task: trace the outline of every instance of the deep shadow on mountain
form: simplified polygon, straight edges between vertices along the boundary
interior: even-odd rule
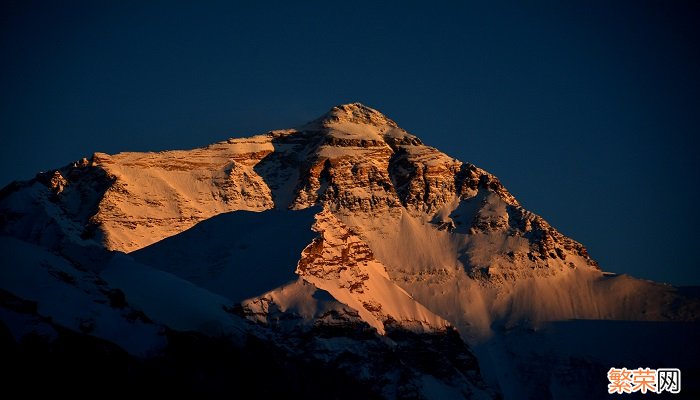
[[[297,278],[294,271],[302,250],[317,235],[311,229],[317,207],[298,211],[282,210],[270,210],[262,212],[237,211],[219,215],[201,222],[188,230],[130,254],[139,262],[168,272],[236,302],[264,293]]]
[[[207,398],[252,398],[369,399],[382,398],[387,395],[387,376],[397,375],[398,384],[388,392],[392,398],[422,398],[414,378],[421,374],[451,381],[467,378],[481,393],[480,398],[494,398],[481,379],[477,361],[454,329],[443,333],[419,334],[394,327],[386,333],[392,344],[372,331],[350,326],[315,326],[309,331],[298,330],[281,335],[274,329],[270,332],[276,339],[249,334],[239,340],[223,337],[212,337],[199,333],[164,329],[165,346],[142,357],[131,355],[113,343],[85,333],[68,329],[37,313],[37,303],[21,299],[0,289],[0,315],[12,317],[0,319],[0,367],[3,371],[3,390],[8,393],[69,395],[76,398],[93,398],[107,390],[112,395],[127,395],[133,397],[135,393],[162,396]],[[11,327],[13,319],[27,321],[37,329],[19,338],[14,337]],[[354,339],[352,346],[337,349],[336,357],[327,357],[338,343],[347,343]]]
[[[16,341],[5,323],[0,319],[0,367],[4,372],[0,380],[3,384],[2,393],[19,393],[28,396],[49,394],[53,396],[67,395],[77,399],[102,397],[105,393],[133,397],[137,394],[176,397],[189,397],[207,399],[268,398],[343,399],[370,399],[379,398],[368,385],[347,375],[341,368],[330,368],[317,361],[291,357],[285,349],[251,335],[241,347],[224,337],[214,338],[192,332],[165,331],[168,346],[146,358],[134,357],[111,342],[61,327],[31,311],[32,305],[25,301],[14,298],[12,304],[22,304],[21,314],[38,324],[47,326],[45,334],[31,333]],[[0,314],[7,311],[6,296],[0,300]]]

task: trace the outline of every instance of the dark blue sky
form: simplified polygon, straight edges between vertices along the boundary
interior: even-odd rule
[[[677,284],[700,284],[696,239],[700,221],[697,208],[700,105],[700,13],[692,2],[667,1],[535,2],[509,4],[395,3],[381,6],[360,2],[320,2],[240,4],[236,2],[54,2],[4,1],[0,13],[0,131],[2,135],[0,186],[99,151],[156,150],[197,147],[233,136],[244,136],[272,129],[290,127],[317,117],[335,104],[359,101],[379,110],[428,143],[464,161],[469,161],[499,176],[525,207],[539,214],[564,233],[585,244],[604,269]]]

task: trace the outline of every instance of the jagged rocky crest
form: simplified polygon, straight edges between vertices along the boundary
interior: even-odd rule
[[[321,117],[295,129],[277,130],[247,138],[235,138],[193,150],[150,153],[98,154],[0,190],[0,232],[7,248],[19,246],[43,256],[15,258],[29,270],[63,278],[83,301],[110,302],[109,293],[122,293],[124,310],[139,310],[148,320],[123,320],[131,311],[114,314],[126,326],[146,323],[150,343],[162,343],[158,328],[237,338],[245,350],[247,336],[270,344],[274,357],[293,357],[309,368],[330,367],[349,372],[333,379],[359,381],[368,392],[384,397],[428,396],[437,386],[462,396],[492,398],[498,391],[485,384],[469,347],[489,340],[500,327],[533,326],[546,322],[576,318],[655,320],[697,319],[697,302],[688,302],[672,287],[603,272],[581,244],[555,230],[544,219],[524,209],[495,176],[471,164],[453,158],[424,143],[378,111],[358,103],[336,106]],[[56,309],[40,306],[51,299],[37,294],[7,266],[3,291],[40,305],[25,318],[57,318]],[[97,337],[121,344],[97,320],[90,322]],[[82,293],[75,281],[94,280],[100,289]],[[437,347],[438,366],[421,346]],[[82,326],[66,322],[65,328],[81,331]],[[272,252],[287,254],[292,258],[275,257]]]

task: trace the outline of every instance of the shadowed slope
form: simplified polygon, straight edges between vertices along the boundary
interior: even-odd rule
[[[262,294],[297,278],[294,271],[302,250],[316,235],[311,229],[317,209],[312,208],[301,211],[290,211],[272,210],[262,213],[241,211],[223,214],[208,219],[183,232],[130,254],[139,262],[171,273],[233,301],[239,301]]]

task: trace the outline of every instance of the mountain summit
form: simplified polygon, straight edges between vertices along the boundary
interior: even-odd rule
[[[199,149],[143,153],[97,154],[4,188],[0,193],[0,243],[12,258],[1,267],[3,304],[14,337],[24,337],[40,326],[57,337],[72,332],[106,341],[139,359],[181,351],[183,331],[202,335],[201,344],[225,336],[240,360],[255,356],[263,347],[277,371],[288,379],[291,367],[305,371],[328,371],[328,382],[355,382],[366,393],[337,392],[328,384],[323,393],[333,396],[429,397],[447,393],[452,397],[534,396],[551,395],[548,388],[570,382],[572,376],[541,372],[536,380],[521,368],[532,356],[513,344],[553,322],[574,319],[668,321],[697,319],[697,302],[673,287],[603,272],[581,244],[557,231],[542,218],[524,209],[494,175],[427,145],[376,110],[357,103],[336,106],[321,117],[295,129],[277,130],[247,138],[233,138]],[[546,360],[566,370],[578,361],[575,355]],[[17,309],[22,301],[34,306]]]
[[[333,108],[316,121],[322,124],[342,123],[344,122],[365,125],[397,127],[396,123],[388,118],[379,111],[356,102],[333,107]]]

